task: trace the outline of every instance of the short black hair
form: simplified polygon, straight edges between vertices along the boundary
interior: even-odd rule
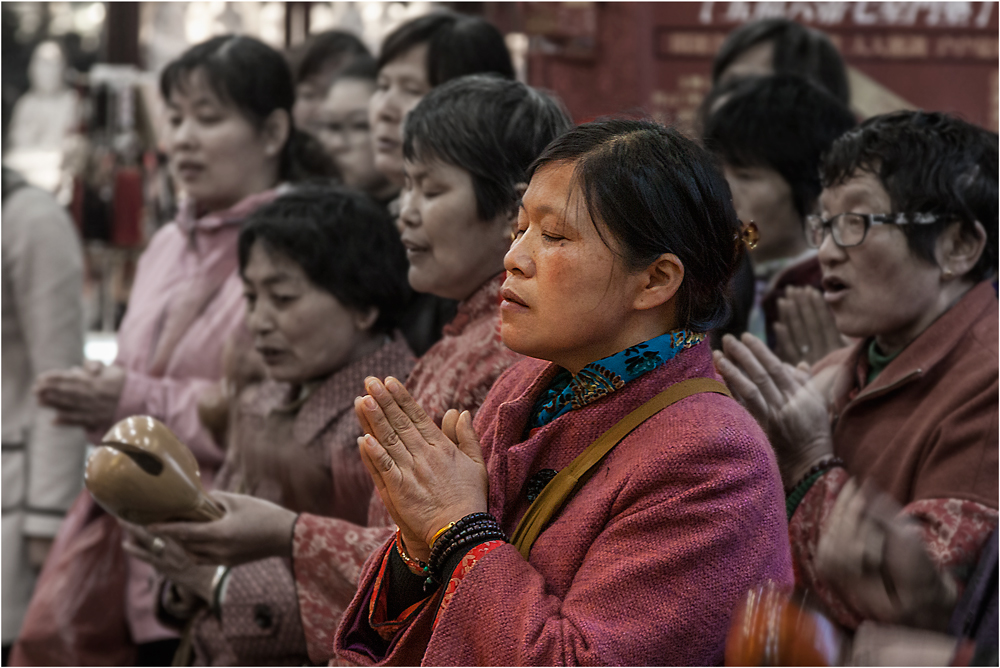
[[[514,79],[514,70],[510,55],[502,35],[498,29],[486,20],[449,11],[437,11],[414,19],[402,25],[387,36],[383,42],[377,63],[379,69],[422,43],[428,44],[427,65],[427,76],[429,84],[434,87],[452,79],[469,74],[493,72],[509,79]]]
[[[598,233],[605,226],[617,244],[604,243],[621,255],[630,271],[645,268],[663,253],[674,253],[683,264],[686,273],[677,295],[679,326],[696,331],[708,331],[727,319],[729,312],[725,289],[742,254],[738,223],[727,182],[716,167],[712,155],[676,130],[648,120],[604,119],[578,126],[550,144],[531,168],[533,173],[553,163],[575,163],[574,176]]]
[[[935,263],[934,248],[938,235],[952,223],[959,220],[965,233],[972,234],[977,221],[983,225],[987,236],[985,249],[979,261],[967,275],[971,280],[980,281],[990,276],[997,269],[998,197],[998,134],[944,113],[917,111],[901,111],[870,118],[834,142],[822,163],[822,179],[824,187],[839,185],[861,172],[868,172],[877,176],[890,198],[894,213],[928,213],[938,215],[938,223],[900,226],[913,253],[928,262]]]
[[[401,313],[408,304],[412,294],[407,280],[408,264],[405,252],[389,214],[365,195],[339,186],[303,185],[261,207],[248,217],[239,235],[238,254],[241,276],[245,271],[252,247],[259,241],[269,253],[280,254],[300,266],[313,285],[331,294],[346,307],[360,311],[375,307],[379,315],[371,331],[389,333],[398,326]]]
[[[571,127],[571,121],[559,102],[552,97],[517,81],[490,75],[469,75],[452,80],[432,90],[406,117],[404,128],[403,155],[408,160],[430,161],[436,159],[460,167],[471,174],[480,220],[490,220],[502,212],[515,210],[519,197],[516,185],[528,181],[527,170],[548,143]]]
[[[378,68],[375,58],[370,55],[362,55],[354,58],[338,75],[338,79],[357,79],[374,82],[377,78]]]
[[[169,102],[174,90],[183,90],[188,84],[188,78],[196,71],[203,72],[209,87],[222,102],[231,104],[258,129],[275,110],[283,110],[288,114],[290,132],[281,154],[279,172],[282,180],[301,180],[313,177],[328,177],[336,175],[336,168],[316,140],[295,128],[291,112],[295,99],[295,92],[290,70],[286,61],[277,51],[261,41],[244,35],[221,35],[191,47],[179,57],[167,65],[160,76],[160,91],[164,101]]]
[[[254,38],[241,35],[222,35],[193,46],[167,65],[160,77],[160,91],[163,98],[168,101],[173,91],[185,88],[188,76],[195,70],[204,70],[209,87],[221,100],[232,104],[256,124],[261,124],[276,109],[291,110],[295,97],[291,74],[283,57],[271,47]]]
[[[329,30],[309,36],[293,60],[294,79],[297,84],[328,69],[342,70],[358,57],[372,56],[366,45],[354,34],[340,30]]]
[[[827,36],[820,32],[784,18],[769,18],[747,23],[732,31],[726,38],[715,57],[712,68],[712,82],[717,84],[721,75],[733,61],[750,48],[765,42],[772,42],[774,46],[773,59],[773,69],[776,74],[797,74],[821,86],[844,104],[849,104],[850,94],[845,64],[840,54]]]
[[[741,81],[732,90],[722,106],[706,117],[703,143],[726,163],[737,167],[762,166],[777,171],[790,187],[795,207],[802,219],[813,212],[822,187],[819,176],[819,165],[821,157],[835,139],[856,125],[853,113],[843,104],[824,90],[799,77],[791,75],[768,76]]]

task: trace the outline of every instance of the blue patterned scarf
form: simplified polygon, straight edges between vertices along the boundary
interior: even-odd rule
[[[575,376],[562,368],[553,379],[548,389],[542,393],[534,406],[527,425],[529,430],[546,425],[565,413],[589,404],[619,389],[629,382],[659,367],[682,350],[693,346],[704,340],[706,334],[677,329],[604,358],[588,364]]]

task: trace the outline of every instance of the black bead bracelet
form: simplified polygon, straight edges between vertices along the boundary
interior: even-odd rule
[[[491,540],[507,540],[496,519],[488,513],[473,513],[462,518],[435,540],[424,571],[427,577],[424,583],[424,589],[427,593],[437,584],[443,584],[443,569],[448,560],[463,548]]]

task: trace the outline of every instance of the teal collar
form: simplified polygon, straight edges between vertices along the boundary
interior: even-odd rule
[[[560,370],[536,402],[528,421],[528,428],[532,429],[546,425],[565,413],[591,403],[621,388],[627,383],[664,364],[682,350],[700,343],[705,337],[704,333],[675,330],[588,364],[575,376],[565,369]]]

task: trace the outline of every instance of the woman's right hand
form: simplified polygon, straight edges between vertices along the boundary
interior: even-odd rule
[[[178,522],[149,525],[147,529],[150,533],[174,540],[202,563],[234,566],[275,556],[287,557],[291,555],[294,524],[298,514],[279,505],[247,495],[216,492],[210,495],[225,508],[225,514],[221,519],[209,522]]]
[[[804,368],[792,366],[782,362],[758,338],[745,333],[740,341],[730,334],[723,337],[723,350],[713,354],[716,367],[736,399],[752,414],[767,434],[776,455],[784,484],[791,487],[814,465],[833,454],[832,436],[829,421],[829,397],[835,372],[831,370],[817,378],[812,378]]]
[[[198,596],[202,601],[212,601],[212,584],[217,566],[196,564],[185,550],[174,541],[157,536],[140,526],[118,520],[126,536],[122,545],[127,553],[149,564],[175,584]]]
[[[126,379],[126,373],[123,367],[115,364],[105,365],[95,362],[87,362],[81,367],[46,372],[39,375],[34,384],[34,392],[39,403],[56,411],[55,424],[66,426],[77,426],[89,429],[108,429],[114,421],[115,414]]]

